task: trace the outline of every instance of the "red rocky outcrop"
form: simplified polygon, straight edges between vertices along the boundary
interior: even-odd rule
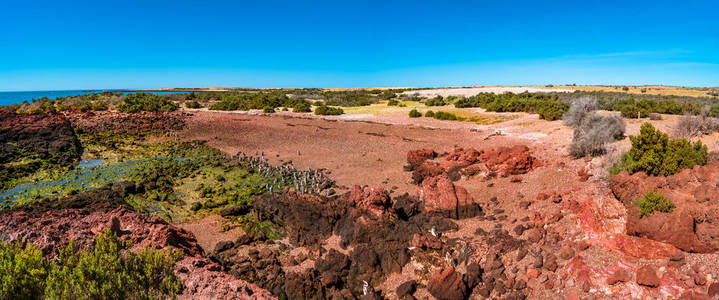
[[[0,181],[8,181],[13,178],[17,178],[36,171],[45,163],[55,166],[69,166],[80,158],[82,148],[68,120],[62,114],[36,114],[32,115],[18,114],[8,109],[0,109]],[[13,163],[20,161],[26,162],[21,164]]]
[[[350,193],[349,200],[357,207],[366,210],[376,217],[381,217],[387,210],[391,208],[392,204],[389,192],[381,188],[363,187],[355,185]]]
[[[185,119],[192,114],[180,112],[143,112],[133,113],[111,112],[89,112],[85,113],[77,113],[69,114],[68,117],[78,133],[96,133],[105,132],[135,134],[160,133],[166,133],[183,129],[186,123]]]
[[[438,213],[447,217],[456,219],[473,217],[479,214],[481,208],[467,192],[463,187],[454,185],[447,174],[442,174],[424,180],[418,190],[420,197],[425,203],[425,211],[428,213]]]
[[[436,152],[430,149],[421,149],[417,150],[412,150],[407,153],[408,171],[414,170],[418,166],[428,159],[432,159],[436,158],[437,154]]]
[[[685,251],[692,252],[713,252],[719,250],[719,196],[719,165],[718,161],[710,161],[706,166],[696,166],[692,169],[686,169],[677,174],[665,177],[657,176],[648,176],[645,172],[640,172],[630,175],[624,171],[612,177],[610,185],[615,196],[627,208],[628,218],[626,228],[628,234],[646,237],[658,241],[665,242]],[[670,213],[656,212],[647,217],[639,218],[639,208],[634,202],[642,197],[646,192],[651,190],[662,193],[672,201],[675,207]]]

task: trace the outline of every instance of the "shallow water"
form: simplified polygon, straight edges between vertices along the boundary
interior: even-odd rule
[[[24,198],[30,198],[34,196],[45,196],[49,194],[59,193],[63,191],[76,190],[80,192],[106,184],[120,181],[134,174],[143,166],[147,164],[148,160],[143,160],[131,161],[113,164],[103,164],[105,160],[99,159],[81,162],[76,168],[60,178],[52,180],[21,184],[5,191],[0,196],[0,203],[11,202]]]
[[[25,101],[31,102],[34,99],[46,97],[50,99],[55,99],[59,97],[64,97],[95,93],[100,93],[106,91],[117,91],[115,90],[56,90],[52,91],[12,91],[4,92],[0,91],[0,105],[6,105],[19,104]],[[159,91],[161,92],[151,92],[151,93],[163,95],[166,94],[185,94],[189,92],[181,92],[169,91],[165,92]],[[131,93],[129,92],[125,92],[124,94]]]

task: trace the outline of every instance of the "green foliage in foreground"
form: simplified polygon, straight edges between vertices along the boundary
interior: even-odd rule
[[[72,241],[61,252],[57,261],[45,259],[39,249],[33,244],[24,249],[17,243],[9,245],[0,244],[0,298],[5,299],[150,299],[174,298],[181,289],[181,283],[173,273],[174,265],[181,252],[157,250],[147,248],[136,253],[122,251],[124,247],[113,233],[107,231],[97,236],[93,249],[77,249]]]
[[[635,201],[635,205],[637,205],[640,209],[640,218],[646,217],[650,216],[653,212],[658,211],[666,213],[671,212],[675,206],[674,205],[671,200],[664,196],[662,193],[649,190],[644,195],[641,199]]]
[[[412,109],[409,113],[409,117],[412,118],[422,117],[422,113],[416,110],[417,109]]]
[[[693,144],[684,139],[669,140],[668,135],[656,129],[649,123],[644,123],[641,128],[640,135],[636,136],[630,136],[632,147],[628,152],[623,155],[621,163],[612,168],[611,173],[616,174],[625,169],[630,174],[641,171],[647,172],[647,174],[657,176],[667,176],[675,174],[684,169],[693,167],[696,165],[706,165],[708,158],[707,146],[698,141]]]
[[[319,106],[315,108],[315,112],[314,110],[315,115],[340,115],[344,113],[343,109],[334,107],[326,106],[322,105],[324,106]]]
[[[124,112],[133,113],[142,111],[153,112],[165,112],[177,110],[178,104],[166,97],[160,95],[149,93],[141,93],[133,93],[126,95],[122,102],[117,107],[118,110]]]

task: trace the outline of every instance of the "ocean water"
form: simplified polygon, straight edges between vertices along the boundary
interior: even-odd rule
[[[106,91],[114,91],[112,90],[56,90],[52,91],[20,91],[6,92],[0,91],[0,105],[4,105],[19,104],[26,100],[30,102],[34,99],[45,97],[52,99],[55,99],[59,97],[75,96],[85,94],[96,93]],[[189,92],[176,92],[173,91],[169,92],[151,92],[157,94],[185,94]]]

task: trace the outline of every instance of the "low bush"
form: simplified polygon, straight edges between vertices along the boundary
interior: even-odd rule
[[[298,113],[302,113],[311,112],[311,105],[309,102],[305,101],[300,101],[302,102],[298,102],[292,107],[292,111]]]
[[[161,112],[174,111],[178,108],[178,104],[171,100],[160,95],[149,93],[141,93],[133,93],[126,95],[121,103],[117,107],[119,111],[133,113],[142,111],[153,112]]]
[[[93,249],[77,249],[72,241],[61,252],[57,260],[48,260],[43,257],[41,252],[34,244],[24,248],[17,243],[8,245],[0,243],[0,299],[134,299],[171,298],[177,295],[181,288],[181,283],[174,273],[174,265],[181,252],[171,251],[164,251],[147,248],[136,253],[124,251],[124,247],[109,230],[96,237]]]
[[[323,105],[323,106],[316,107],[314,111],[315,115],[340,115],[344,113],[344,111],[340,108],[332,107]]]
[[[433,118],[434,118],[435,114],[432,110],[427,110],[429,111],[426,111],[424,116],[426,117]]]
[[[409,117],[411,118],[415,118],[422,117],[422,113],[416,110],[417,109],[412,109],[409,113]]]
[[[574,129],[573,140],[570,146],[570,155],[575,158],[590,156],[596,156],[605,154],[607,145],[612,142],[624,138],[625,127],[625,123],[622,117],[617,115],[603,116],[592,112]]]
[[[639,211],[640,218],[648,217],[656,211],[667,213],[672,211],[675,207],[672,201],[661,193],[650,190],[645,193],[641,199],[635,201],[635,205],[637,205],[640,209],[640,213]]]
[[[572,103],[568,111],[564,114],[563,118],[564,122],[567,126],[576,127],[582,124],[583,120],[592,114],[592,112],[599,108],[596,98],[587,96],[586,96],[575,99]]]
[[[714,131],[719,130],[719,119],[711,117],[701,116],[694,116],[689,115],[685,116],[682,116],[677,124],[674,129],[674,135],[678,137],[687,138],[695,137],[696,136],[709,134]]]
[[[574,100],[572,105],[563,118],[566,125],[574,127],[573,141],[570,145],[570,155],[575,158],[583,157],[588,155],[593,156],[603,155],[606,151],[606,146],[613,141],[624,138],[625,126],[624,120],[619,116],[614,115],[606,116],[599,115],[594,111],[599,107],[596,99],[592,97],[582,97]]]
[[[263,112],[266,113],[274,113],[275,111],[274,107],[266,106],[263,108]]]
[[[398,100],[394,99],[390,99],[387,104],[389,106],[397,106],[401,103]]]
[[[201,99],[212,100],[219,100],[209,107],[210,110],[222,110],[226,111],[237,110],[264,109],[266,107],[276,108],[281,107],[291,107],[298,102],[305,101],[298,98],[289,98],[284,91],[278,90],[279,91],[263,92],[248,92],[216,93],[200,93],[197,97]]]
[[[455,114],[447,112],[439,111],[435,113],[434,114],[433,118],[440,120],[457,120],[459,119]]]
[[[683,169],[706,164],[708,157],[707,146],[698,141],[693,144],[682,138],[681,139],[669,140],[668,135],[656,129],[649,123],[645,123],[641,126],[640,135],[636,136],[630,136],[632,147],[628,152],[623,155],[621,163],[612,167],[612,175],[624,170],[631,174],[641,171],[647,172],[647,174],[655,176],[667,176],[675,174]]]
[[[195,109],[201,108],[202,107],[200,103],[199,102],[195,100],[190,100],[192,101],[187,101],[185,104],[186,108]]]
[[[437,96],[428,99],[424,101],[424,104],[428,106],[443,106],[448,104],[441,95],[437,95]]]

